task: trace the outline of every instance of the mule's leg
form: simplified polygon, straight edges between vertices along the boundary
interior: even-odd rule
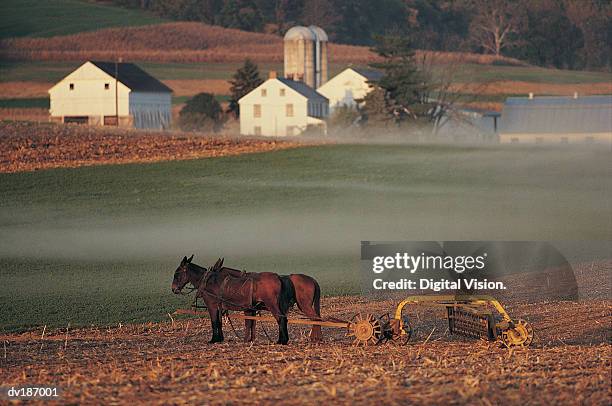
[[[320,290],[317,284],[310,287],[304,287],[296,290],[296,295],[298,307],[307,317],[316,320],[321,318],[320,307]],[[310,340],[313,342],[321,341],[322,337],[321,325],[313,325],[310,334]]]
[[[212,337],[209,343],[223,342],[223,336],[221,324],[221,313],[218,308],[214,307],[209,307],[209,315],[211,319],[212,331]]]
[[[279,339],[277,343],[280,344],[284,345],[288,344],[289,339],[288,332],[288,323],[286,315],[281,315],[277,317],[277,322],[279,326]]]
[[[319,319],[321,318],[320,305],[320,291],[318,285],[317,285],[313,300],[314,313]],[[317,342],[322,340],[322,331],[320,325],[313,325],[311,332],[311,341]]]
[[[254,320],[245,319],[245,335],[244,340],[245,342],[254,341],[255,337],[255,329],[256,321]],[[255,312],[253,311],[244,311],[244,315],[247,316],[255,316]]]
[[[283,314],[278,306],[275,304],[268,307],[268,309],[273,315],[276,320],[279,327],[279,338],[277,344],[285,345],[289,342],[288,330],[288,326],[286,314],[287,313]]]
[[[218,332],[219,342],[223,342],[224,340],[224,338],[222,328],[222,315],[220,310],[218,310],[217,314],[217,318]]]

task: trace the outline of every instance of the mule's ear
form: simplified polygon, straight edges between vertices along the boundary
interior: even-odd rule
[[[183,263],[187,263],[187,258],[188,257],[184,256],[181,262],[181,263],[185,264]]]
[[[224,258],[221,258],[220,262],[219,267],[223,267],[222,266],[224,262]]]
[[[193,254],[186,260],[188,263],[192,263],[191,262],[194,256],[194,254]]]

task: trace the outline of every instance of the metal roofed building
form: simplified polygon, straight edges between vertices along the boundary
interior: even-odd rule
[[[513,97],[506,99],[502,112],[499,130],[499,137],[501,143],[593,143],[604,143],[612,146],[612,95],[593,96],[545,97],[535,97],[531,95],[527,97]]]
[[[167,129],[171,123],[171,104],[172,90],[134,64],[109,62],[88,61],[60,81],[49,90],[50,98],[50,120],[59,122],[130,127],[146,129]]]

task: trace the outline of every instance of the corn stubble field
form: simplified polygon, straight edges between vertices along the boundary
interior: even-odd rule
[[[208,319],[170,319],[166,322],[84,329],[58,329],[44,333],[41,329],[22,334],[0,336],[4,344],[0,375],[2,383],[13,385],[35,382],[59,385],[64,389],[63,402],[97,403],[103,399],[105,403],[137,401],[152,404],[249,404],[261,402],[281,402],[285,404],[313,403],[332,400],[336,403],[403,404],[583,404],[608,405],[612,395],[610,386],[612,306],[609,299],[610,285],[605,281],[612,270],[612,263],[604,262],[575,268],[582,299],[578,302],[552,301],[522,305],[508,298],[504,304],[513,316],[527,319],[533,324],[536,336],[530,348],[506,349],[495,343],[447,335],[444,312],[413,308],[412,313],[415,335],[406,346],[390,343],[366,347],[354,347],[341,329],[324,329],[324,343],[310,344],[304,327],[290,327],[291,342],[287,347],[269,343],[265,334],[276,336],[275,324],[265,324],[266,334],[259,323],[256,343],[246,345],[241,341],[243,327],[235,321],[236,335],[225,321],[226,343],[209,345],[210,329]],[[356,312],[386,313],[393,310],[401,296],[391,300],[378,301],[356,296],[324,298],[322,314],[349,319]]]
[[[4,139],[0,146],[0,173],[9,173],[54,168],[76,167],[91,165],[153,162],[227,156],[249,153],[271,151],[296,147],[301,144],[297,142],[260,138],[246,138],[213,136],[191,133],[167,133],[156,131],[151,132],[49,124],[39,124],[22,121],[0,121],[0,136]]]
[[[12,38],[0,40],[0,54],[3,58],[25,61],[79,61],[89,59],[106,59],[113,60],[119,56],[129,60],[190,63],[197,62],[242,62],[247,57],[259,62],[282,62],[283,54],[282,38],[278,35],[249,32],[192,22],[177,22],[138,27],[107,28],[102,30],[48,38]],[[512,58],[466,53],[419,51],[418,57],[425,55],[435,58],[441,62],[455,62],[488,64],[495,62],[511,65],[525,65],[524,63]],[[377,60],[377,56],[366,47],[331,43],[329,53],[331,62],[366,63]]]

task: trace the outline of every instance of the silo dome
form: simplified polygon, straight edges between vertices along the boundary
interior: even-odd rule
[[[315,41],[315,34],[308,28],[301,26],[295,26],[288,30],[285,35],[284,38],[285,41],[299,40],[302,39],[302,40]]]
[[[316,35],[316,40],[323,42],[328,42],[328,37],[325,31],[321,28],[317,26],[312,25],[307,28],[311,31]]]

